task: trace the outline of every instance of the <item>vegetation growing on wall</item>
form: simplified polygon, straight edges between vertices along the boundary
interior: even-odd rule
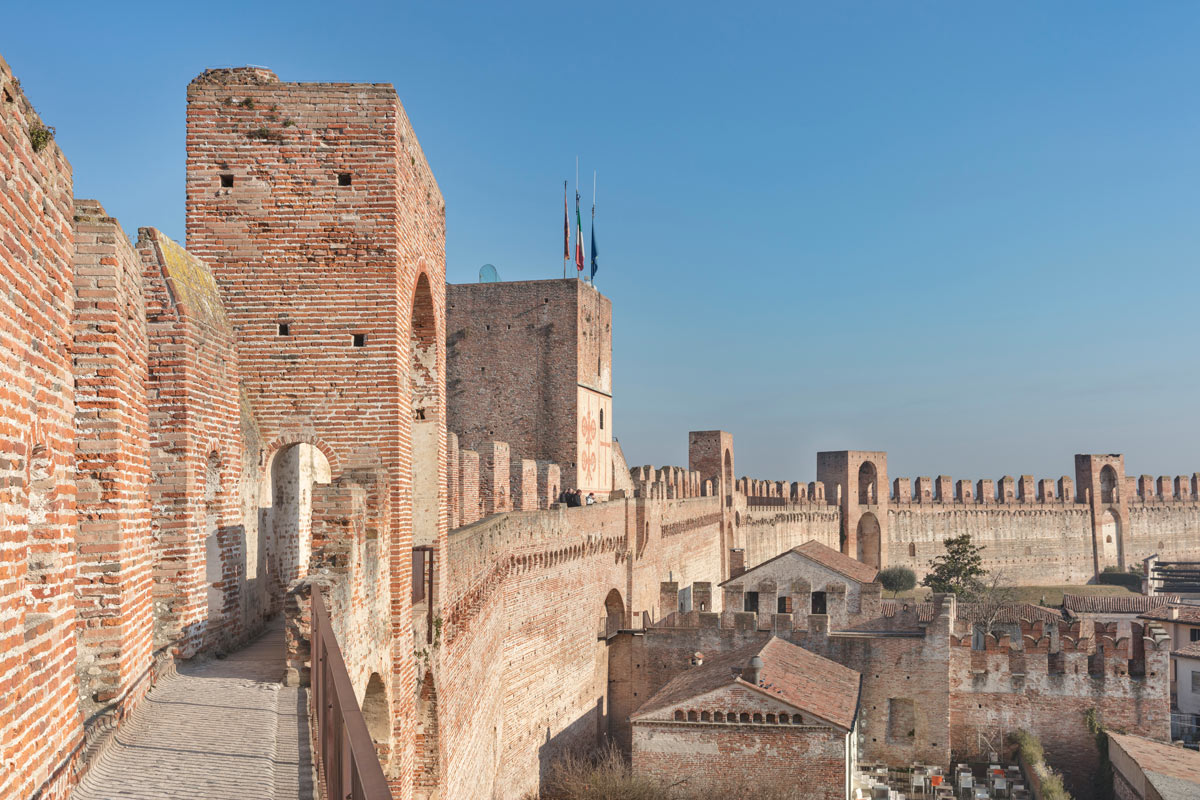
[[[1066,791],[1061,777],[1050,768],[1045,762],[1043,749],[1039,739],[1026,731],[1021,730],[1009,735],[1009,741],[1016,746],[1025,768],[1033,773],[1040,788],[1040,797],[1044,800],[1071,800],[1071,795]]]

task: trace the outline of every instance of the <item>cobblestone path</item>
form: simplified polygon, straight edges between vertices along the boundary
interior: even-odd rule
[[[282,627],[278,623],[263,636],[222,660],[211,659],[183,665],[176,676],[163,678],[121,728],[72,794],[72,800],[189,798],[211,800],[311,800],[313,793],[305,691],[283,686],[284,648]]]

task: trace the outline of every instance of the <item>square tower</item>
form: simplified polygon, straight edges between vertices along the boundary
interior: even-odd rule
[[[489,441],[507,442],[514,457],[556,462],[560,467],[563,487],[606,495],[613,489],[611,301],[592,286],[576,279],[447,285],[448,429],[456,433],[463,449],[474,449]]]
[[[880,569],[887,566],[887,516],[889,498],[887,476],[887,454],[883,451],[832,451],[817,453],[817,480],[824,484],[825,496],[829,503],[839,505],[842,513],[842,552],[869,565]]]

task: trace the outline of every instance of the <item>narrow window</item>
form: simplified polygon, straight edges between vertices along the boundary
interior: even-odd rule
[[[286,337],[290,336],[290,327],[289,323],[278,323],[278,335],[282,337]]]
[[[365,347],[366,341],[366,334],[362,333],[355,333],[352,340],[353,347]]]
[[[339,173],[337,178],[338,186],[350,186],[352,183],[352,177],[350,173]]]
[[[234,186],[234,176],[230,173],[222,173],[220,176],[220,186],[223,188],[229,188]]]
[[[816,614],[827,614],[826,592],[822,591],[814,591],[811,595],[811,613]]]
[[[1200,641],[1200,628],[1191,628],[1189,632],[1190,636],[1190,641],[1193,642]]]
[[[604,410],[600,408],[599,415],[599,426],[600,430],[604,430]]]
[[[792,603],[792,598],[788,596],[778,596],[777,609],[778,613],[792,613],[793,608]]]
[[[1193,670],[1191,673],[1191,686],[1193,694],[1200,694],[1200,671]]]
[[[759,592],[746,592],[744,595],[744,611],[751,612],[757,612],[758,610]]]

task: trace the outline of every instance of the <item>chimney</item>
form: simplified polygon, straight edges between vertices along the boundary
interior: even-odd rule
[[[749,660],[742,673],[742,679],[751,684],[756,686],[761,682],[763,662],[760,656],[754,655]]]
[[[702,665],[704,656],[701,652],[695,652],[691,660],[691,664],[694,668]]]
[[[732,548],[730,551],[730,578],[735,578],[745,573],[745,558],[744,549],[740,548]]]
[[[1169,619],[1173,620],[1177,620],[1179,616],[1179,611],[1178,607],[1174,606],[1169,606],[1168,613]]]

